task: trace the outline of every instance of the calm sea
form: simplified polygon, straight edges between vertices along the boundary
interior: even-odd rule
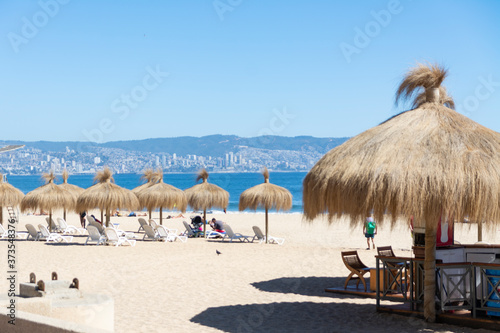
[[[247,189],[263,182],[263,176],[259,173],[211,173],[208,182],[218,185],[230,193],[228,211],[238,211],[238,203],[240,194]],[[302,212],[302,182],[307,173],[305,172],[272,172],[270,175],[270,182],[277,185],[284,187],[290,191],[293,197],[293,206],[290,212]],[[45,183],[40,176],[16,176],[12,175],[6,180],[25,194]],[[196,184],[196,174],[164,174],[164,181],[180,189],[184,190]],[[139,174],[113,174],[116,184],[128,189],[132,189],[142,184]],[[87,188],[93,185],[93,179],[94,175],[71,175],[68,180],[69,183],[79,186],[83,188]],[[59,175],[56,179],[56,183],[61,183],[62,179]]]

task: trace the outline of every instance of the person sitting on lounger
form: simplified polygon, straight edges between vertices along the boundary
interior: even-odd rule
[[[221,233],[225,233],[223,225],[223,222],[215,219],[216,218],[213,218],[210,224],[210,225],[214,231]]]

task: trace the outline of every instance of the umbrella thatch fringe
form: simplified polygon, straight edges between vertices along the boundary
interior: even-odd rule
[[[428,64],[426,65],[418,63],[416,67],[412,68],[403,79],[396,93],[396,105],[401,100],[407,100],[411,99],[412,95],[417,92],[422,88],[426,89],[431,88],[439,88],[447,74],[447,70],[442,66],[434,64]]]
[[[419,227],[425,220],[438,222],[441,215],[461,221],[465,217],[472,221],[492,222],[491,226],[496,225],[500,219],[500,138],[499,134],[442,105],[447,98],[445,94],[437,101],[424,103],[421,96],[418,109],[402,113],[381,124],[362,133],[330,151],[313,167],[304,180],[303,189],[304,215],[309,220],[327,212],[329,220],[347,213],[355,224],[360,223],[373,211],[376,219],[381,221],[388,215],[392,224],[399,218],[414,216],[414,224]],[[403,81],[396,98],[411,96],[417,87],[438,88],[447,72],[437,65],[428,68],[418,65]]]
[[[163,172],[160,168],[153,176],[155,179],[155,183],[151,184],[152,185],[136,193],[139,200],[140,205],[150,211],[157,208],[176,209],[185,212],[187,205],[187,199],[184,191],[163,182]]]
[[[0,209],[4,206],[15,206],[19,204],[23,198],[24,196],[23,192],[22,192],[8,183],[3,181],[3,176],[0,172]]]
[[[227,208],[229,200],[229,193],[218,186],[207,182],[208,176],[208,172],[204,169],[198,173],[197,180],[203,179],[203,182],[185,190],[185,193],[187,197],[188,203],[194,210],[205,210],[214,207],[223,209]]]
[[[255,210],[259,207],[272,210],[289,210],[292,206],[292,194],[285,188],[269,183],[269,172],[267,168],[263,169],[264,183],[255,186],[246,190],[240,195],[239,206],[240,211],[244,210],[248,208]]]
[[[99,171],[94,178],[94,180],[98,180],[99,182],[88,188],[79,195],[76,205],[76,211],[81,212],[96,208],[105,211],[111,211],[117,209],[127,209],[134,210],[140,207],[139,202],[135,194],[131,191],[123,188],[113,183],[112,173],[110,169],[106,167],[103,171]]]
[[[45,179],[46,184],[35,189],[26,194],[22,200],[20,207],[22,212],[29,210],[36,210],[38,209],[50,212],[56,209],[73,210],[75,206],[76,197],[69,195],[65,190],[54,183],[55,177],[54,173],[52,172],[42,174],[42,179]]]

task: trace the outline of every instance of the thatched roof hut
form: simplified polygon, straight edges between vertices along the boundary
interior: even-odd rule
[[[187,197],[188,205],[192,207],[195,210],[203,210],[204,214],[204,232],[206,232],[206,210],[214,207],[223,209],[227,208],[229,200],[229,193],[223,189],[216,185],[208,183],[207,180],[209,176],[207,170],[203,169],[198,174],[196,181],[203,180],[203,182],[185,190],[185,193]]]
[[[54,183],[55,177],[54,173],[51,171],[50,173],[46,173],[41,176],[45,179],[46,184],[35,189],[27,193],[21,202],[21,211],[34,210],[48,211],[50,224],[49,228],[52,232],[52,213],[54,209],[75,210],[75,198],[67,193],[68,192]]]
[[[67,170],[65,168],[62,174],[63,182],[64,183],[57,185],[67,191],[68,195],[74,196],[75,204],[77,200],[79,195],[84,191],[84,189],[78,186],[71,184],[68,183],[69,174]],[[64,220],[66,220],[66,210],[64,210],[63,215]]]
[[[382,224],[386,213],[393,224],[401,217],[414,216],[414,222],[426,228],[425,298],[424,313],[427,320],[433,321],[435,317],[434,301],[435,255],[436,227],[441,216],[451,216],[459,220],[466,216],[475,221],[500,221],[500,135],[447,107],[453,107],[453,102],[441,85],[447,73],[442,67],[419,65],[408,73],[398,90],[396,101],[415,96],[415,109],[403,112],[376,126],[354,137],[327,153],[311,170],[304,179],[303,188],[304,215],[309,220],[321,214],[327,213],[330,221],[336,216],[346,214],[350,216],[353,223],[360,223],[372,209],[376,219]]]
[[[3,206],[16,206],[20,203],[24,196],[22,192],[10,184],[4,181],[4,177],[0,172],[0,223],[3,224]]]
[[[127,209],[134,210],[139,208],[139,202],[135,194],[131,191],[114,184],[114,181],[111,170],[107,166],[101,171],[97,172],[93,180],[97,183],[85,190],[79,195],[76,206],[77,211],[81,212],[96,208],[101,209],[101,215],[106,211],[106,226],[109,226],[111,211],[117,209]]]
[[[265,227],[266,243],[268,243],[268,209],[285,210],[289,210],[292,206],[292,194],[285,188],[269,183],[269,172],[266,167],[263,172],[264,179],[264,183],[255,186],[246,190],[240,195],[239,204],[239,210],[242,211],[248,208],[255,210],[260,207],[265,209]]]
[[[156,174],[154,183],[140,191],[136,193],[141,207],[145,207],[151,213],[152,209],[160,208],[160,224],[162,224],[162,208],[171,209],[177,209],[184,213],[187,206],[187,199],[184,191],[163,182],[163,173],[160,169]]]

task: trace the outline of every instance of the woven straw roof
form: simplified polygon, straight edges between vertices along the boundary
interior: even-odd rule
[[[254,210],[260,207],[266,209],[289,210],[292,206],[292,195],[287,189],[274,184],[269,183],[269,173],[266,167],[263,172],[264,179],[264,183],[257,185],[246,190],[240,195],[239,204],[239,210],[241,211],[247,208]]]
[[[203,180],[203,182],[185,190],[185,193],[187,197],[188,203],[194,210],[204,210],[212,208],[212,207],[226,209],[229,201],[229,193],[223,189],[216,185],[207,182],[208,176],[208,172],[204,169],[198,173],[197,181],[201,179]]]

